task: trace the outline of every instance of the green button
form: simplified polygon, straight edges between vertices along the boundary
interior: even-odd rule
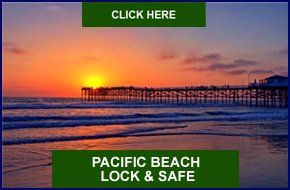
[[[206,2],[161,2],[157,3],[133,2],[82,2],[82,26],[85,27],[206,27]]]
[[[52,153],[52,186],[58,188],[127,188],[192,188],[196,187],[203,188],[226,188],[239,187],[239,152],[236,150],[90,150],[54,150]]]

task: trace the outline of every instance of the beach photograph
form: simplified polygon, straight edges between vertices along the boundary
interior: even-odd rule
[[[2,3],[2,164],[3,188],[52,188],[52,150],[239,150],[239,166],[240,188],[288,188],[288,3],[206,3],[206,27],[82,27],[82,3],[9,3]]]

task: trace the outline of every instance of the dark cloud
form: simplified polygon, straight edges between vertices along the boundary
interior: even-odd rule
[[[233,75],[240,75],[248,73],[248,71],[247,70],[239,69],[238,70],[234,70],[226,72],[226,74]]]
[[[159,56],[159,60],[169,60],[174,59],[178,57],[175,53],[164,53]]]
[[[237,68],[237,65],[233,64],[216,63],[215,63],[211,64],[204,69],[207,70],[223,70],[228,69]]]
[[[224,65],[226,64],[215,64],[215,66],[210,65],[212,69],[208,68],[210,67],[204,68],[198,68],[192,67],[184,68],[180,71],[193,71],[197,72],[204,71],[216,71],[224,74],[231,75],[241,75],[245,74],[260,75],[266,75],[278,74],[284,76],[288,76],[288,72],[287,71],[279,72],[280,73],[275,72],[272,70],[254,69],[255,70],[238,69],[230,70],[235,67],[233,65],[227,66]]]
[[[222,57],[220,54],[214,53],[209,53],[211,54],[206,54],[200,57],[193,56],[191,57],[186,57],[186,58],[182,60],[182,63],[186,64],[190,64],[198,62],[203,62],[203,63],[207,62],[218,61],[223,58]]]
[[[212,53],[210,54],[204,55],[203,58],[207,60],[214,60],[221,59],[221,55],[220,55],[216,53]]]
[[[242,67],[255,65],[259,64],[255,61],[248,60],[242,59],[237,59],[232,62],[228,63],[216,63],[208,64],[207,66],[199,67],[194,67],[186,69],[187,70],[204,71],[222,71],[232,69],[238,69]]]
[[[242,59],[236,59],[231,62],[227,63],[217,62],[207,64],[203,64],[203,66],[198,67],[191,67],[183,68],[182,71],[187,71],[202,72],[206,72],[211,71],[218,72],[229,75],[234,75],[253,74],[266,74],[273,73],[272,71],[266,70],[254,70],[250,71],[246,69],[243,68],[247,67],[246,68],[250,66],[255,66],[259,64],[258,62],[252,60]],[[221,59],[219,58],[214,56],[211,58],[216,59]]]
[[[17,55],[21,55],[26,54],[28,53],[23,49],[19,48],[16,44],[9,42],[3,42],[3,50],[10,53]]]
[[[266,74],[274,74],[276,73],[272,70],[268,70],[258,69],[250,70],[238,69],[239,70],[234,70],[226,72],[226,74],[235,75],[250,74],[259,75],[263,74],[261,75]]]
[[[268,70],[258,69],[250,70],[238,69],[239,70],[234,70],[226,72],[226,74],[233,75],[251,74],[258,75],[270,74],[274,74],[276,73],[272,70]]]
[[[252,70],[248,73],[253,74],[274,74],[274,71],[272,70],[268,70],[258,69],[254,69],[256,70]]]
[[[259,64],[255,61],[243,59],[238,59],[233,61],[233,65],[240,66],[249,66]]]
[[[272,74],[277,73],[278,69],[250,69],[260,64],[256,61],[243,58],[234,60],[229,62],[224,62],[220,61],[224,58],[222,55],[215,53],[211,53],[213,54],[207,54],[200,57],[188,57],[183,60],[182,63],[190,64],[194,63],[200,63],[194,65],[194,64],[190,67],[188,67],[181,69],[181,71],[202,72],[217,72],[228,75],[241,75],[245,74],[262,75],[268,75]],[[281,67],[280,69],[279,67],[279,73],[284,73],[285,75],[285,67]],[[284,51],[280,51],[280,54],[286,53],[286,50],[282,50]],[[287,51],[288,53],[288,49],[287,47]]]

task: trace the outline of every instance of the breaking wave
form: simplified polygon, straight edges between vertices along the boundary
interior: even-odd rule
[[[28,116],[12,117],[8,116],[3,118],[2,129],[5,130],[13,129],[34,128],[42,128],[65,127],[89,126],[100,125],[128,124],[153,123],[174,123],[189,122],[212,121],[245,121],[254,120],[256,121],[268,119],[275,120],[281,120],[288,119],[288,114],[275,113],[269,112],[270,113],[250,112],[238,112],[208,111],[201,113],[197,114],[193,113],[165,113],[143,114],[139,113],[126,115],[114,115],[92,116]]]
[[[93,102],[85,103],[81,102],[73,103],[50,103],[46,102],[42,103],[37,102],[37,103],[33,102],[9,103],[7,103],[3,104],[2,109],[7,110],[31,109],[85,109],[106,108],[179,108],[180,106],[187,107],[224,107],[225,105],[221,103],[210,103],[204,104],[196,103],[192,104],[188,103],[177,103],[173,104],[169,103],[157,103],[135,102],[112,102],[108,101],[110,102]],[[227,104],[226,107],[237,106],[234,104]]]
[[[288,136],[288,109],[268,109],[237,107],[238,106],[211,104],[201,105],[197,104],[193,105],[183,104],[161,104],[129,102],[83,102],[78,99],[56,98],[6,98],[3,103],[3,109],[2,126],[4,137],[3,145],[9,145],[39,143],[70,141],[93,139],[125,137],[160,136],[171,135],[207,135],[230,136],[248,137],[263,136]],[[99,134],[94,133],[98,127],[108,127],[109,131],[101,129]],[[65,136],[61,129],[66,127],[71,131]],[[128,124],[134,124],[129,126],[119,128],[112,125],[126,125]],[[86,125],[84,133],[79,133],[78,129],[82,129]],[[104,111],[103,108],[113,108]],[[54,130],[59,132],[54,133]]]
[[[184,125],[179,125],[181,126],[161,126],[150,128],[147,127],[130,130],[124,132],[120,132],[112,134],[100,134],[90,135],[74,136],[70,136],[50,137],[39,138],[23,139],[9,140],[5,140],[1,143],[4,145],[26,144],[39,143],[51,142],[68,141],[79,140],[98,139],[104,138],[123,137],[129,136],[132,134],[146,132],[151,132],[163,130],[168,129],[172,129],[185,128],[188,126]]]
[[[129,137],[140,137],[159,136],[182,135],[202,135],[223,136],[227,136],[250,137],[288,137],[288,133],[275,133],[277,134],[269,133],[259,133],[253,134],[237,133],[233,133],[211,132],[206,131],[184,132],[168,132],[162,133],[158,132],[152,133],[145,133],[147,132],[151,132],[168,129],[184,128],[188,126],[177,126],[175,127],[159,127],[152,129],[147,129],[132,131],[118,133],[112,134],[102,134],[92,135],[74,136],[70,136],[50,137],[38,138],[28,139],[6,140],[5,139],[2,143],[3,145],[7,145],[28,144],[41,143],[54,142],[75,141],[79,140],[102,139],[108,138]]]

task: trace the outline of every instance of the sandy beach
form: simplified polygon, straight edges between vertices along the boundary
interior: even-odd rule
[[[109,150],[138,149],[151,149],[155,150],[162,149],[187,149],[191,150],[200,149],[232,149],[240,151],[240,187],[287,187],[287,175],[288,171],[287,167],[288,152],[287,137],[272,138],[262,137],[258,138],[202,135],[171,135],[169,136],[139,137],[115,138],[111,138],[99,140],[84,140],[72,142],[60,142],[43,144],[4,146],[4,186],[9,187],[51,187],[51,161],[50,150],[59,149],[86,149],[90,150],[99,149]],[[17,152],[13,157],[10,155]],[[39,180],[32,180],[37,178]]]

